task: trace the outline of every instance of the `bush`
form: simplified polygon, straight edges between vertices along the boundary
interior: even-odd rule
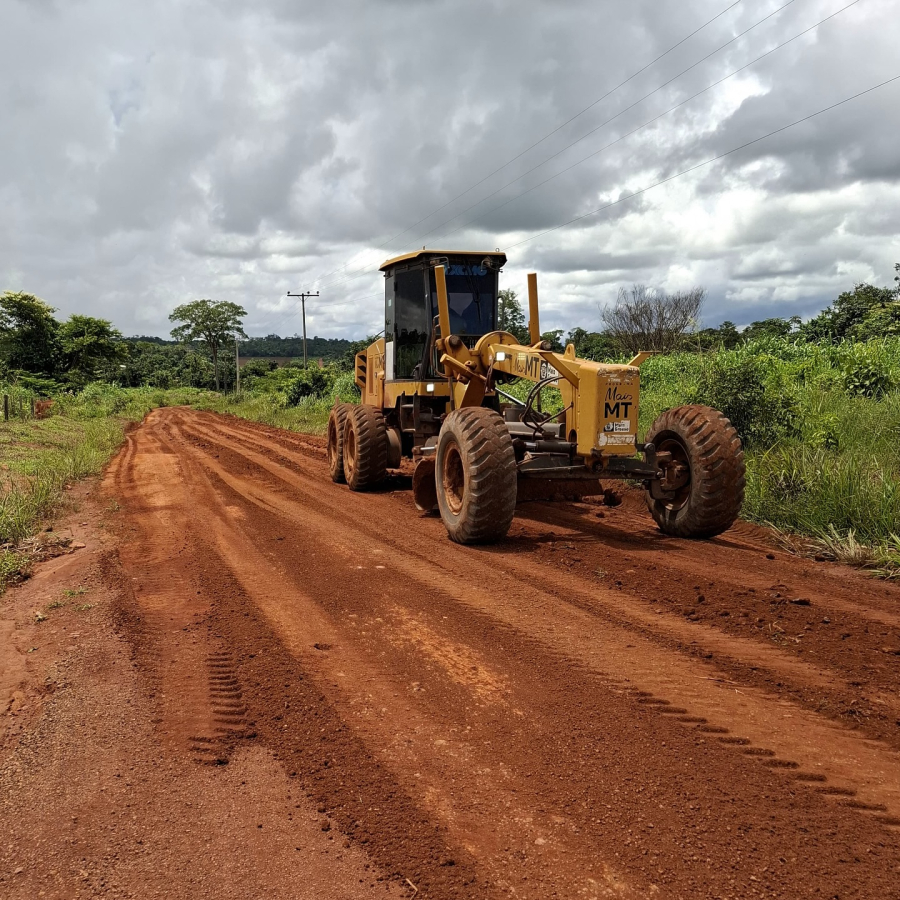
[[[361,396],[359,389],[355,382],[355,375],[352,373],[345,373],[338,376],[334,381],[331,391],[341,402],[358,403]]]
[[[852,395],[871,398],[881,398],[896,386],[896,357],[891,354],[889,342],[879,341],[843,345],[837,355],[841,362],[843,388]]]
[[[327,396],[330,392],[334,382],[334,375],[330,370],[313,367],[304,369],[298,369],[286,391],[286,399],[289,406],[297,406],[302,399],[310,397],[315,398],[321,398]]]
[[[277,364],[274,360],[259,358],[253,358],[243,365],[240,370],[242,379],[254,377],[263,376],[278,368]]]
[[[688,401],[717,408],[728,417],[747,445],[771,445],[793,432],[796,413],[795,404],[788,388],[775,377],[770,362],[765,356],[751,354],[741,350],[719,352],[707,358],[707,363],[701,369],[695,393]]]

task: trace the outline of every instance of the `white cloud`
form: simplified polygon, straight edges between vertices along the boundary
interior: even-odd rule
[[[264,0],[254,5],[183,0],[151,0],[139,5],[93,0],[64,4],[1,0],[5,42],[0,59],[0,205],[0,288],[30,289],[67,314],[78,310],[112,319],[125,333],[168,333],[168,310],[195,296],[235,300],[247,307],[250,332],[294,332],[301,324],[286,291],[320,289],[322,298],[308,304],[308,330],[323,335],[359,336],[379,329],[381,277],[375,270],[384,258],[419,246],[506,247],[708,159],[894,74],[900,29],[889,0],[863,0],[839,17],[629,137],[613,141],[844,5],[844,0],[809,0],[794,5],[567,150],[569,145],[777,7],[778,1],[742,4],[615,93],[492,176],[485,177],[726,6],[724,0],[628,3],[446,0],[322,3]],[[545,327],[598,326],[599,311],[620,286],[640,282],[676,289],[701,282],[711,293],[705,320],[747,322],[758,315],[812,313],[860,278],[889,284],[900,253],[900,159],[896,152],[900,87],[898,83],[610,209],[512,249],[504,283],[522,290],[526,270],[540,271]]]

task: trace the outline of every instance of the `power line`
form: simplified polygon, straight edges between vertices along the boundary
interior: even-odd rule
[[[900,73],[881,82],[780,127],[731,149],[701,162],[618,199],[512,244],[504,248],[504,253],[546,235],[633,199],[674,180],[711,164],[744,149],[790,129],[798,125],[824,114],[900,80]],[[361,302],[359,298],[340,302],[331,305],[342,305]],[[376,299],[380,294],[372,295]]]
[[[652,60],[634,72],[614,87],[507,161],[474,184],[402,231],[397,233],[374,249],[380,250],[447,207],[479,186],[561,130],[667,56],[686,42],[740,4],[743,0],[735,0],[725,8]],[[321,284],[322,279],[327,278],[344,270],[351,264],[353,260],[336,269],[312,280],[321,287],[341,282],[343,277],[325,285]],[[355,277],[368,272],[371,263],[367,263],[363,268],[346,274]],[[296,309],[290,316],[280,322],[282,326],[298,315]],[[274,320],[270,319],[260,327],[270,327]],[[773,14],[796,0],[788,1]],[[729,43],[747,33],[743,32]]]
[[[736,0],[728,6],[652,60],[555,128],[508,160],[477,182],[402,231],[389,238],[375,249],[380,250],[447,207],[473,190],[547,140],[555,134],[667,56],[691,38],[706,28],[742,2],[742,0]],[[340,271],[350,265],[349,262],[343,266],[317,278],[316,282]],[[785,6],[796,1],[790,0]]]
[[[645,128],[762,60],[847,10],[862,0],[853,0],[850,3],[742,66],[631,130],[535,185],[519,193],[478,216],[474,217],[448,233],[444,237],[454,234],[552,181],[571,170]],[[499,189],[494,194],[515,182],[511,182]],[[448,224],[452,219],[444,223]]]
[[[822,19],[790,38],[675,105],[551,176],[466,222],[444,235],[445,239],[523,196],[537,189],[655,122],[713,88],[779,50],[860,2],[860,0],[854,1]],[[725,44],[634,103],[546,160],[548,162],[629,110],[723,48]],[[425,237],[477,206],[542,166],[541,163],[496,190],[462,212],[421,236]],[[327,284],[333,286],[370,273],[367,268],[354,273],[350,273]],[[727,43],[731,43],[762,23],[764,18]],[[765,18],[769,18],[789,4],[785,4]]]
[[[870,93],[900,79],[900,73],[884,81],[763,135],[713,157],[654,183],[627,196],[616,200],[548,229],[506,247],[504,252],[527,243],[624,202],[628,201],[653,189],[713,163],[754,144],[758,143]]]
[[[782,11],[787,7],[793,4],[797,0],[788,0],[770,13],[724,43],[674,76],[669,79],[628,106],[572,142],[520,175],[508,182],[470,206],[450,218],[434,228],[420,235],[417,240],[427,237],[453,220],[465,214],[500,192],[543,166],[569,149],[607,125],[614,121],[653,95],[674,82],[679,78],[720,52]],[[320,284],[321,287],[326,287],[341,283],[345,279],[345,275],[333,281]],[[365,274],[368,270],[368,266],[354,272],[346,274],[352,278],[356,275]],[[421,222],[430,217],[433,213],[419,221]],[[441,208],[442,209],[454,201],[450,201]],[[501,166],[494,174],[506,166]],[[610,91],[605,95],[605,97],[614,92]],[[597,100],[592,106],[601,101]],[[469,192],[465,191],[460,197]],[[321,278],[316,280],[320,282]],[[479,184],[483,183],[484,179]],[[405,229],[408,231],[412,229]]]
[[[660,180],[628,195],[608,203],[553,227],[542,231],[521,240],[506,247],[507,251],[531,242],[541,237],[619,205],[667,183],[711,164],[748,147],[754,145],[805,122],[831,111],[899,80],[900,75],[897,75],[816,111],[713,157]],[[786,44],[795,40],[819,25],[821,21],[802,32],[758,58],[755,62],[773,52]],[[827,21],[855,4],[858,0],[853,2],[822,20]],[[359,298],[343,301],[330,305],[337,306],[362,302]],[[730,77],[753,63],[748,64],[725,78]],[[659,115],[666,115],[671,109]],[[380,297],[380,294],[376,294],[372,297]],[[566,169],[556,175],[563,174]],[[708,87],[698,93],[703,93]],[[679,106],[689,101],[683,101]],[[592,156],[601,151],[596,151]],[[722,78],[717,84],[722,82]]]

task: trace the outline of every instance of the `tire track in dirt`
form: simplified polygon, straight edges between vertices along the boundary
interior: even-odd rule
[[[415,884],[426,884],[435,898],[470,896],[470,888],[480,896],[491,897],[489,888],[472,888],[478,881],[475,866],[464,848],[448,840],[445,827],[424,815],[386,769],[379,753],[366,746],[348,727],[332,701],[324,693],[336,676],[333,672],[317,672],[316,663],[336,641],[332,630],[313,601],[277,575],[278,565],[266,554],[259,554],[242,529],[249,524],[239,502],[222,502],[203,471],[190,457],[182,456],[183,477],[169,495],[182,506],[205,510],[202,552],[195,554],[192,565],[196,580],[210,599],[204,625],[228,649],[228,656],[215,657],[229,670],[222,677],[219,690],[236,697],[240,681],[240,700],[245,710],[247,740],[262,736],[290,767],[291,777],[299,777],[322,811],[340,823],[343,834],[361,842],[388,872],[401,873]],[[179,440],[170,427],[153,429],[164,452],[172,457]],[[281,630],[277,637],[258,613],[260,605],[274,615]],[[362,679],[368,685],[374,684],[382,673],[379,666]],[[390,809],[391,821],[381,821],[380,811]],[[287,634],[293,654],[281,649]],[[395,705],[388,690],[380,702]],[[365,661],[355,660],[354,667],[365,669]],[[283,732],[291,730],[291,739],[285,742]],[[223,614],[229,608],[234,619]]]
[[[780,765],[780,762],[777,760],[773,760],[768,764],[776,766]],[[811,780],[815,780],[815,776],[809,776]],[[785,763],[785,766],[789,767],[791,763]],[[709,730],[711,731],[714,729],[710,728]],[[802,773],[801,776],[802,778]],[[817,776],[820,777],[822,776]]]
[[[715,656],[709,677],[716,677],[724,660],[728,663],[726,680],[737,678],[741,682],[769,689],[773,684],[782,690],[785,683],[794,686],[793,696],[814,712],[825,706],[828,710],[850,708],[858,695],[858,688],[834,673],[798,660],[770,643],[727,634],[715,629],[700,627],[681,618],[665,617],[645,611],[640,600],[589,582],[565,570],[546,586],[563,602],[572,604],[593,615],[602,616],[608,622],[655,641],[667,639],[668,646],[700,656]],[[260,468],[316,503],[315,488],[299,473],[306,469],[295,460],[284,460],[295,476],[286,475],[281,460],[273,462],[255,448],[242,450],[225,436],[221,440],[234,452],[249,454],[247,458]],[[526,554],[508,554],[504,548],[487,552],[507,573],[530,583],[548,583],[542,559],[536,563]],[[394,543],[396,550],[407,557],[415,555],[425,567],[440,558],[445,540],[441,529],[432,529],[421,550]],[[390,540],[359,515],[343,509],[330,514],[341,516],[355,535],[359,530],[383,540]],[[889,736],[895,747],[900,740],[894,720],[889,718],[886,729],[867,729],[869,735],[876,740]],[[898,708],[896,690],[877,692],[873,701],[887,708]],[[189,428],[185,432],[200,440],[209,439],[213,433],[226,433],[214,426],[205,434]],[[483,574],[488,581],[494,574],[485,567]],[[420,519],[423,527],[434,524]]]
[[[225,759],[225,746],[243,731],[245,711],[240,704],[240,688],[229,665],[230,657],[202,624],[209,607],[196,576],[196,553],[185,538],[195,525],[187,505],[172,504],[171,486],[182,481],[181,465],[152,432],[141,431],[142,452],[138,453],[137,439],[132,432],[109,475],[116,488],[131,495],[141,491],[140,515],[132,517],[133,534],[120,548],[120,564],[130,573],[131,581],[125,589],[125,615],[131,622],[140,660],[155,674],[159,729],[174,743],[190,752],[197,762],[216,765]]]
[[[763,567],[771,567],[774,555],[759,528],[744,523],[707,545],[716,549],[699,570],[697,560],[693,560],[692,587],[677,584],[677,575],[690,563],[682,554],[697,547],[696,542],[679,541],[661,536],[644,511],[640,516],[626,510],[624,524],[583,535],[577,544],[571,542],[573,535],[545,531],[536,542],[533,534],[517,534],[517,542],[503,545],[502,559],[534,556],[534,550],[564,548],[568,553],[544,552],[538,566],[552,565],[579,576],[583,587],[604,589],[614,581],[619,595],[660,614],[659,602],[678,615],[677,623],[707,626],[698,630],[707,638],[722,631],[751,644],[751,666],[718,658],[732,676],[769,689],[785,690],[782,672],[768,678],[753,655],[761,645],[763,656],[776,647],[789,667],[798,656],[802,636],[807,663],[819,659],[850,683],[850,691],[794,690],[792,695],[813,710],[825,710],[844,724],[854,721],[877,738],[888,738],[896,747],[900,742],[896,718],[887,716],[884,707],[897,706],[896,666],[891,664],[892,654],[900,655],[900,631],[885,624],[895,621],[900,593],[892,586],[883,586],[855,572],[834,566],[817,566],[817,581],[806,575],[808,563],[784,556],[791,569],[789,581],[800,575],[800,593],[815,597],[817,606],[856,610],[856,619],[831,622],[802,604],[794,605],[786,599],[799,591],[782,583],[771,586],[765,597],[755,597],[760,567],[754,560],[764,558]],[[526,504],[521,520],[537,515],[538,524],[576,521],[576,527],[585,531],[585,518],[594,512],[589,506]],[[698,646],[698,631],[684,633],[678,647],[708,657],[714,648]],[[260,439],[245,422],[243,428],[224,427],[217,421],[211,424],[252,441]],[[748,634],[749,612],[734,608],[737,597],[747,598],[738,602],[767,618],[756,618],[756,628]],[[294,458],[281,460],[300,474],[312,474]],[[725,568],[725,581],[706,581],[710,570]],[[600,565],[607,568],[605,582],[598,585],[596,573]],[[735,533],[747,532],[749,537],[737,542]],[[610,556],[608,542],[617,550]]]
[[[156,453],[176,457],[180,469],[166,490],[194,514],[183,536],[193,550],[186,571],[204,593],[206,641],[221,641],[223,665],[241,681],[248,730],[274,747],[347,838],[378,846],[390,872],[416,872],[434,896],[646,896],[661,885],[673,896],[748,896],[754,887],[787,896],[810,896],[817,887],[850,896],[889,896],[890,870],[898,861],[897,841],[871,818],[891,813],[875,773],[865,782],[856,768],[891,756],[821,717],[742,684],[739,704],[724,684],[705,681],[717,670],[564,600],[568,588],[586,586],[569,572],[570,585],[559,583],[561,573],[501,547],[491,552],[454,547],[442,539],[440,523],[409,515],[405,496],[355,496],[328,483],[323,462],[304,459],[273,465],[283,451],[256,435],[257,451],[217,435],[218,418],[168,409],[152,416],[143,430],[156,434]],[[857,757],[825,760],[828,775],[789,752],[778,717],[800,711],[809,760],[849,748]],[[136,500],[131,520],[157,514],[151,491]],[[161,641],[171,634],[162,616],[153,626]],[[837,804],[815,789],[844,792]],[[848,787],[834,773],[844,767],[852,776]],[[168,546],[177,556],[176,530],[169,529]],[[315,750],[324,746],[337,748],[324,759]],[[145,472],[139,487],[160,476]]]
[[[900,759],[884,745],[866,742],[786,703],[782,716],[797,720],[780,734],[772,732],[772,722],[763,713],[768,700],[746,688],[736,703],[718,683],[700,684],[692,666],[640,641],[635,635],[605,627],[604,641],[620,646],[615,668],[610,671],[609,658],[592,646],[595,636],[573,643],[572,634],[592,634],[589,620],[573,618],[570,623],[545,635],[544,640],[562,653],[576,651],[578,658],[600,673],[605,671],[642,689],[646,698],[664,697],[706,733],[726,734],[736,729],[764,752],[751,754],[771,767],[806,770],[799,775],[815,780],[830,775],[835,787],[843,791],[858,790],[870,800],[858,800],[858,809],[865,802],[889,824],[900,820]],[[539,633],[546,614],[532,615],[494,595],[461,585],[462,600],[488,615],[509,612],[502,620],[527,633]],[[429,568],[421,560],[409,567],[394,557],[391,562],[394,576],[397,569],[417,579],[427,574],[432,585],[446,574],[438,567]],[[241,485],[225,473],[221,466],[213,466],[220,478],[239,494],[252,498],[260,489]],[[556,599],[540,591],[524,595],[529,608],[545,609]],[[294,506],[271,496],[264,506],[291,516]],[[832,757],[825,763],[815,748],[822,745],[828,746]],[[491,576],[470,563],[468,569],[470,577]],[[305,508],[301,514],[307,525],[320,519]],[[807,738],[802,744],[793,733],[797,723]],[[868,781],[859,785],[859,770],[868,771]],[[559,622],[564,611],[554,611],[549,620]],[[323,535],[329,526],[323,520],[320,525]],[[449,587],[448,594],[455,598],[458,593]]]

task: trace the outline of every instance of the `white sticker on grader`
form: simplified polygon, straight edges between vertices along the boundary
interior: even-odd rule
[[[551,383],[557,385],[560,377],[558,370],[548,362],[542,360],[541,367],[541,375],[540,373],[541,380],[549,379],[553,379]]]
[[[604,432],[623,433],[631,433],[631,424],[629,419],[614,422],[608,422],[604,427]]]
[[[598,446],[619,445],[626,445],[633,444],[635,439],[633,434],[611,434],[602,432],[598,434]]]

